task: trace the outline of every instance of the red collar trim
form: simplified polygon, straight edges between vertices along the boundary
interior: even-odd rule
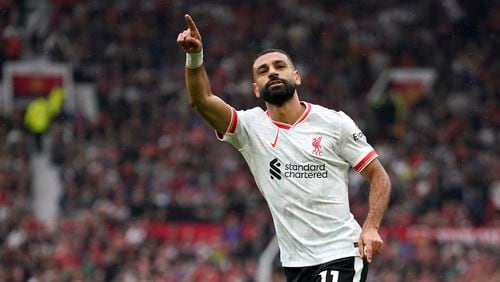
[[[289,125],[289,124],[276,121],[275,121],[271,119],[271,120],[274,124],[280,128],[285,129],[289,129],[304,121],[306,119],[310,112],[312,107],[310,103],[301,101],[300,103],[304,105],[305,105],[306,109],[305,110],[301,116],[293,125]],[[266,109],[266,114],[270,119],[269,114]]]
[[[275,121],[272,121],[274,124],[280,128],[285,129],[290,129],[292,126],[288,124]]]
[[[295,123],[293,126],[294,126],[306,119],[306,118],[309,114],[311,110],[311,106],[310,103],[306,102],[302,102],[305,104],[306,108],[306,109],[300,118]]]

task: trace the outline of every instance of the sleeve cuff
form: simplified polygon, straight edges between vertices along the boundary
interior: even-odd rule
[[[215,131],[216,135],[216,136],[219,140],[223,140],[225,134],[233,134],[235,133],[238,121],[237,111],[233,108],[231,108],[232,112],[231,113],[231,118],[230,123],[226,131],[226,133],[222,133],[218,131]]]
[[[378,157],[378,155],[375,150],[370,151],[365,157],[354,166],[354,170],[358,172],[360,172],[369,164],[376,158]]]

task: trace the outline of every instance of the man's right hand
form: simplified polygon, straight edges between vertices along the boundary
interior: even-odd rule
[[[185,18],[188,28],[179,34],[177,40],[177,44],[187,53],[199,53],[202,49],[202,45],[201,36],[193,20],[190,15],[186,14]]]

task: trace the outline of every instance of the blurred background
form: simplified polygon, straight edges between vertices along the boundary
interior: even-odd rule
[[[187,105],[184,77],[185,56],[176,44],[177,34],[185,28],[183,16],[188,11],[195,20],[204,40],[205,62],[214,92],[239,110],[263,105],[251,92],[253,57],[261,50],[273,47],[288,51],[302,75],[301,99],[346,112],[355,119],[379,154],[392,179],[393,191],[381,232],[385,241],[385,251],[371,263],[368,281],[500,281],[500,103],[500,1],[442,0],[398,1],[394,0],[338,1],[291,0],[287,1],[211,1],[141,0],[103,1],[66,0],[0,0],[0,137],[0,281],[259,281],[285,281],[273,243],[274,231],[269,211],[237,149],[217,141],[210,127]],[[351,211],[362,222],[367,211],[368,184],[355,173],[351,173],[350,191]]]

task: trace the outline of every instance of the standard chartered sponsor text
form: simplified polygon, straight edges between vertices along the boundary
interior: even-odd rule
[[[328,174],[325,164],[313,164],[309,163],[305,164],[299,164],[287,163],[284,167],[284,176],[288,178],[327,178]]]

